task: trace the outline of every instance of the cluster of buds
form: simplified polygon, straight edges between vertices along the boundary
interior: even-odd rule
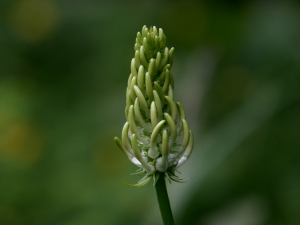
[[[175,175],[175,171],[188,159],[192,152],[193,148],[193,136],[186,121],[184,109],[180,103],[175,104],[174,99],[174,79],[170,70],[173,63],[173,58],[174,48],[169,49],[166,45],[166,37],[162,29],[157,30],[155,26],[148,28],[144,26],[141,33],[137,33],[136,43],[134,47],[135,51],[135,56],[131,62],[131,73],[128,80],[128,86],[126,92],[126,105],[125,112],[127,121],[124,126],[122,132],[122,141],[115,136],[115,141],[118,146],[125,154],[131,162],[140,167],[139,172],[134,174],[146,174],[135,187],[145,185],[153,176],[155,184],[159,174],[164,173],[167,178],[174,181],[181,182],[181,180]]]

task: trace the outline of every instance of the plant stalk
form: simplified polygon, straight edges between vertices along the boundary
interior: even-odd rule
[[[158,201],[161,214],[164,225],[175,225],[172,213],[169,199],[167,191],[165,179],[165,174],[161,172],[157,182],[156,183],[155,187]]]

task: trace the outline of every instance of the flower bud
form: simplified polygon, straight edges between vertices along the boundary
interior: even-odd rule
[[[128,86],[126,92],[126,105],[125,112],[127,121],[124,126],[122,132],[122,141],[116,137],[115,141],[117,145],[126,156],[136,165],[143,169],[137,174],[146,173],[146,175],[136,186],[141,186],[147,183],[152,175],[155,179],[155,172],[165,173],[165,175],[173,181],[182,182],[175,174],[175,170],[179,168],[191,155],[193,148],[194,140],[193,135],[189,128],[183,107],[178,101],[175,105],[174,98],[174,79],[170,70],[173,63],[173,58],[174,48],[169,49],[166,45],[166,37],[161,27],[159,30],[154,26],[149,29],[145,25],[140,32],[137,33],[136,42],[134,47],[135,51],[135,55],[131,62],[131,73],[128,80]],[[177,138],[182,134],[182,139]]]

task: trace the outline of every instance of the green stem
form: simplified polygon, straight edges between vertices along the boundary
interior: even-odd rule
[[[170,205],[170,202],[168,196],[165,180],[165,175],[164,173],[160,173],[160,175],[156,184],[155,187],[158,201],[160,210],[161,212],[162,218],[164,225],[174,225],[174,221]]]

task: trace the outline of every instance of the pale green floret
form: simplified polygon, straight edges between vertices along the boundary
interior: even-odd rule
[[[133,58],[131,62],[131,72],[133,76],[137,76],[137,70],[135,60],[135,58]]]
[[[134,90],[133,92],[134,88],[134,87],[137,83],[137,78],[138,77],[134,76],[131,81],[130,89],[130,93],[132,101],[133,102],[134,102],[137,96],[136,95]]]
[[[177,105],[180,117],[180,120],[185,119],[186,119],[185,112],[181,104],[182,103],[177,102]]]
[[[155,61],[156,69],[157,70],[158,70],[160,65],[161,59],[161,54],[162,53],[158,52],[156,58],[156,63]]]
[[[170,76],[170,71],[167,69],[165,72],[165,80],[162,90],[164,93],[165,94],[167,94],[169,88]]]
[[[167,130],[165,130],[163,131],[162,146],[162,157],[158,158],[157,161],[156,166],[157,170],[161,172],[165,172],[166,171],[168,167],[168,163],[167,163],[169,151],[168,144],[168,139]]]
[[[158,157],[159,156],[159,152],[156,147],[156,142],[159,134],[165,122],[165,120],[164,120],[162,121],[161,121],[157,124],[152,133],[151,138],[150,144],[150,148],[148,152],[149,157],[153,158],[153,159]]]
[[[129,125],[132,132],[135,133],[137,132],[137,127],[135,122],[134,113],[134,107],[132,104],[129,109],[128,118]]]
[[[148,71],[146,74],[146,82],[145,80],[146,84],[146,90],[148,97],[150,101],[153,101],[153,94],[152,81],[151,77]]]
[[[148,29],[146,25],[144,25],[142,29],[142,37],[146,37],[147,33],[148,33]]]
[[[185,151],[189,141],[189,128],[187,123],[186,120],[183,119],[182,121],[183,127],[183,137],[181,146],[177,153],[172,154],[171,153],[169,157],[170,165],[175,165],[176,163],[176,159]]]
[[[183,156],[180,158],[177,164],[174,169],[176,170],[177,169],[186,161],[187,161],[191,154],[193,149],[194,141],[193,135],[191,131],[189,131],[189,136],[190,136],[188,145]]]
[[[175,49],[173,48],[171,48],[169,52],[168,64],[170,64],[170,69],[172,67],[173,61],[173,54]]]
[[[162,119],[162,104],[160,98],[158,94],[155,90],[153,90],[153,94],[156,107],[157,111],[158,121],[161,121]]]
[[[159,41],[162,42],[164,37],[164,33],[162,29],[160,27],[159,30]]]
[[[144,44],[143,43],[143,39],[142,36],[140,32],[138,32],[137,35],[137,39],[140,45]]]
[[[140,59],[140,54],[139,50],[136,50],[135,55],[135,59],[134,57],[135,61],[135,66],[137,70],[138,70],[141,64]]]
[[[150,61],[148,71],[151,78],[152,80],[156,72],[155,63],[155,59],[152,58]]]
[[[189,128],[187,123],[185,119],[182,119],[183,129],[183,137],[182,144],[180,144],[184,147],[186,147],[188,143],[189,137]]]
[[[131,90],[129,89],[127,89],[126,96],[126,103],[128,110],[129,108],[133,103],[132,99],[131,98]]]
[[[145,90],[145,77],[144,66],[142,65],[141,64],[138,71],[137,82],[138,86],[140,90],[141,90],[144,95],[145,95],[146,91]]]
[[[164,113],[164,116],[170,128],[171,136],[169,143],[169,152],[172,149],[175,142],[177,138],[177,129],[175,123],[171,117],[168,113]]]
[[[176,105],[172,99],[168,96],[165,96],[165,98],[167,101],[170,107],[171,112],[171,116],[174,122],[176,123],[177,121],[178,113]]]
[[[155,128],[158,122],[157,117],[155,102],[153,101],[152,100],[150,111],[151,120],[152,128]]]
[[[148,118],[150,114],[150,111],[148,107],[147,103],[144,96],[141,91],[138,87],[138,86],[135,85],[134,88],[135,93],[138,98],[140,102],[141,106],[145,112],[147,116]]]
[[[129,124],[130,123],[126,122],[123,128],[122,133],[122,141],[126,150],[132,154],[133,154],[133,150],[131,148],[128,137]]]
[[[177,104],[177,105],[179,113],[179,118],[180,116],[179,122],[180,120],[179,125],[178,132],[181,132],[182,128],[182,122],[183,118],[184,120],[186,119],[185,112],[182,106],[178,101]]]

